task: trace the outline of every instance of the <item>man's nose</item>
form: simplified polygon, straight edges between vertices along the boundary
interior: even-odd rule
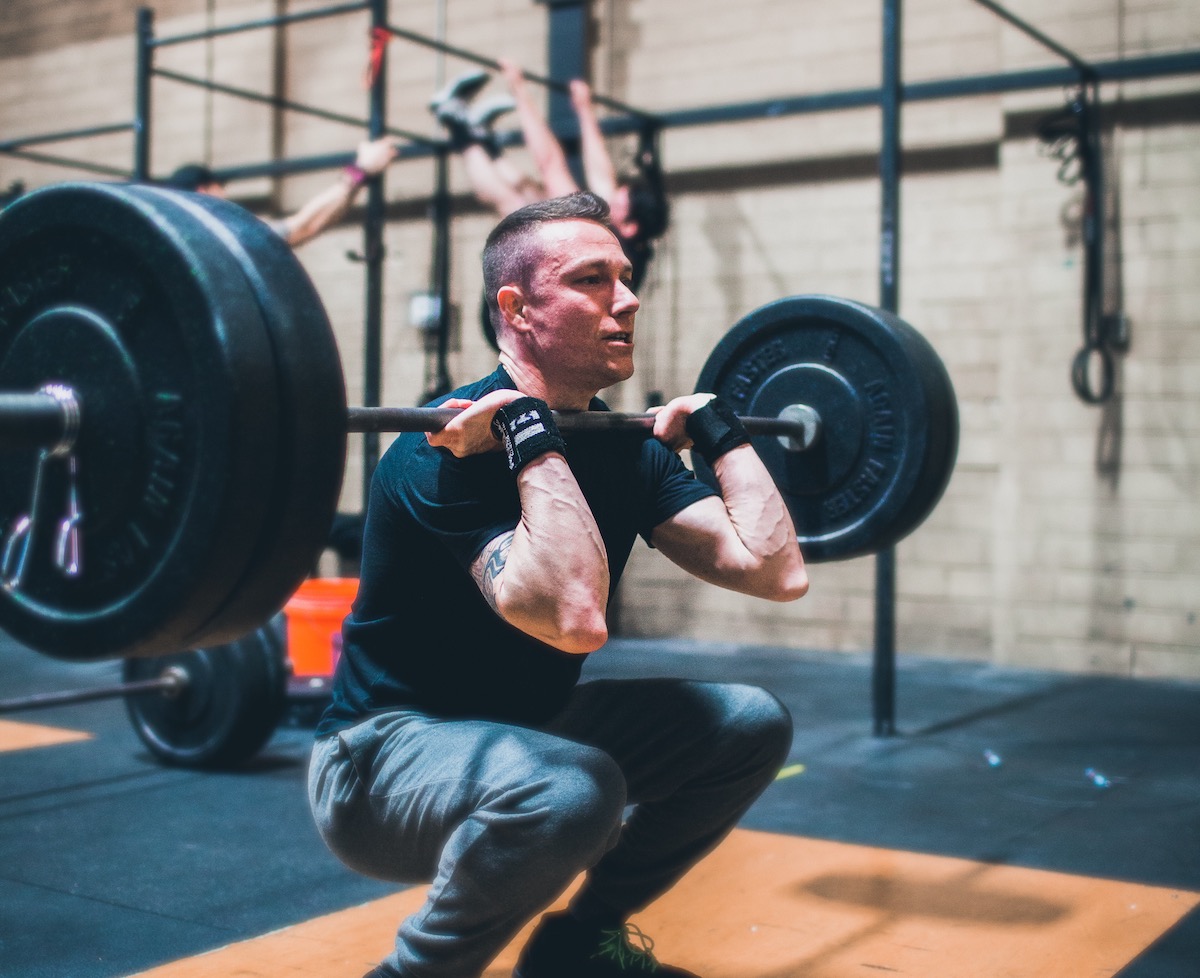
[[[619,279],[614,294],[614,311],[627,312],[636,312],[640,305],[640,301],[627,283]]]

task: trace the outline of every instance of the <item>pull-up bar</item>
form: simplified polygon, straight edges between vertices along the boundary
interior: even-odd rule
[[[341,123],[364,130],[368,127],[368,120],[311,106],[298,102],[196,77],[167,69],[151,68],[153,74],[179,83],[198,87],[250,101],[322,119]],[[385,134],[404,138],[431,148],[439,147],[442,141],[423,135],[392,127],[385,127]]]
[[[498,61],[426,36],[402,29],[389,24],[385,29],[393,35],[432,49],[446,53],[497,71],[502,69]],[[657,122],[657,116],[644,110],[636,108],[611,97],[599,94],[592,94],[592,101],[622,113],[637,117],[648,122]],[[523,70],[522,75],[528,80],[563,93],[569,93],[569,83]]]

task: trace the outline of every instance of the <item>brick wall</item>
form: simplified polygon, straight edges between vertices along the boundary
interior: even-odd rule
[[[1120,282],[1133,345],[1118,363],[1118,397],[1102,408],[1082,404],[1069,389],[1068,367],[1081,341],[1082,258],[1078,187],[1065,186],[1032,134],[1034,121],[1063,104],[1060,90],[910,104],[904,109],[905,175],[901,197],[900,313],[930,338],[949,368],[961,406],[962,444],[952,483],[929,521],[898,547],[898,648],[907,653],[1140,676],[1200,676],[1199,592],[1200,342],[1194,310],[1200,306],[1200,77],[1185,76],[1105,87],[1112,126],[1109,176],[1119,221]],[[738,318],[781,295],[818,292],[877,302],[879,114],[865,109],[670,130],[662,139],[674,216],[642,293],[638,376],[608,394],[615,407],[640,410],[650,391],[689,392],[711,348]],[[879,76],[880,4],[875,0],[817,3],[628,0],[593,4],[595,88],[647,109],[667,110],[874,86]],[[47,4],[13,0],[0,31],[0,139],[128,120],[132,113],[134,3],[118,0]],[[648,549],[637,550],[615,609],[622,632],[856,651],[872,643],[873,571],[871,558],[813,567],[811,596],[788,607],[763,603],[699,585]],[[159,65],[266,91],[278,76],[287,98],[362,117],[366,16],[357,14],[290,27],[283,43],[269,30],[159,51]],[[199,157],[226,165],[352,149],[359,136],[346,126],[277,113],[162,81],[154,86],[153,171]],[[413,404],[428,385],[426,338],[408,322],[410,299],[428,287],[432,240],[425,212],[435,175],[430,161],[412,161],[390,169],[384,330],[385,401]],[[904,78],[917,81],[1057,65],[1056,57],[970,0],[908,0],[904,15]],[[1189,0],[1067,0],[1050,8],[1025,0],[1008,6],[1084,58],[1109,59],[1200,47],[1200,23]],[[337,329],[352,401],[361,401],[363,277],[347,253],[361,248],[361,232],[347,223],[299,250]],[[538,71],[544,64],[546,9],[530,0],[445,0],[446,36],[451,43],[489,55],[509,54]],[[479,251],[491,218],[470,203],[465,174],[455,160],[452,287],[461,315],[448,366],[459,382],[489,370],[493,358],[478,329]],[[400,40],[390,47],[389,123],[432,136],[426,100],[442,79],[466,66]],[[302,7],[282,2],[173,0],[158,5],[157,32],[167,35]],[[329,173],[233,185],[234,195],[263,212],[292,210],[329,181]],[[45,149],[124,169],[132,158],[131,139],[119,134]],[[17,179],[31,187],[79,175],[68,169],[0,155],[0,189]],[[438,5],[427,0],[392,0],[391,21],[399,27],[436,35]],[[354,443],[341,504],[357,507],[363,472]],[[632,155],[628,141],[613,140],[618,160]]]

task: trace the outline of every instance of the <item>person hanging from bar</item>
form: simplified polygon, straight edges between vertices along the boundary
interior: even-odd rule
[[[430,109],[448,132],[453,148],[461,154],[474,195],[501,217],[532,201],[564,195],[579,189],[562,146],[535,103],[521,68],[509,59],[498,60],[512,97],[496,96],[475,101],[491,76],[485,71],[473,71],[455,79],[431,99]],[[613,227],[633,268],[631,288],[638,293],[654,251],[654,242],[667,231],[669,208],[653,133],[643,131],[633,175],[619,176],[600,127],[588,83],[577,78],[568,85],[571,103],[579,124],[582,162],[586,186],[609,204]],[[517,168],[502,152],[493,127],[497,119],[515,108],[526,146],[533,159],[539,176],[535,178]],[[480,316],[486,338],[495,347],[495,338],[485,306]]]
[[[433,881],[424,904],[399,927],[395,948],[368,978],[477,978],[518,932],[583,872],[586,877],[565,911],[545,914],[521,953],[514,978],[685,978],[693,973],[657,963],[630,917],[663,894],[730,832],[787,759],[792,729],[788,711],[764,689],[740,684],[629,678],[580,683],[582,663],[608,640],[607,609],[638,535],[687,572],[715,585],[775,602],[799,599],[809,584],[788,508],[736,415],[710,392],[677,397],[656,411],[653,435],[560,433],[552,411],[606,410],[597,393],[632,376],[637,299],[629,287],[632,271],[599,196],[583,191],[519,207],[490,233],[483,256],[485,286],[500,348],[498,369],[436,402],[460,412],[438,432],[400,434],[372,476],[359,589],[344,626],[330,703],[317,726],[308,784],[314,820],[330,851],[360,873],[397,882]],[[676,453],[689,447],[712,465],[721,494],[696,478]]]
[[[293,248],[310,241],[343,217],[367,180],[383,171],[397,156],[397,144],[395,138],[386,136],[359,144],[354,163],[344,168],[335,182],[312,198],[293,214],[266,222]],[[224,182],[207,166],[197,163],[188,163],[178,167],[162,184],[175,189],[226,197]]]

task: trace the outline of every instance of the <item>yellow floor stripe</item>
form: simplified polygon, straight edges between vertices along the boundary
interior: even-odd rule
[[[882,975],[921,978],[1109,978],[1200,902],[1200,893],[1057,873],[757,832],[737,831],[670,893],[636,919],[656,941],[655,952],[661,959],[711,978],[857,978]],[[145,972],[139,978],[359,978],[389,951],[398,921],[418,907],[426,890],[419,888]],[[488,969],[486,978],[507,978],[530,927]]]
[[[93,739],[91,733],[7,720],[0,720],[0,752],[5,752],[50,746],[71,742]]]

